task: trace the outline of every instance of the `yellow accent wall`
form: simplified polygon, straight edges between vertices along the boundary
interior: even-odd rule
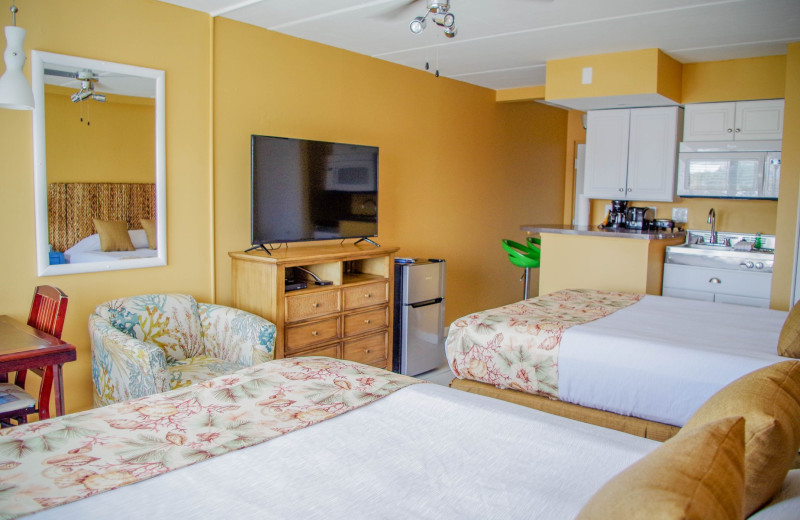
[[[48,284],[59,286],[70,298],[62,337],[78,346],[78,359],[64,367],[67,412],[73,412],[91,407],[90,351],[87,325],[89,315],[97,304],[116,297],[151,292],[189,292],[203,302],[211,297],[213,284],[210,248],[211,217],[209,171],[209,18],[205,14],[150,0],[105,0],[80,9],[68,0],[18,0],[17,24],[26,29],[25,52],[29,59],[32,49],[166,70],[166,143],[168,250],[168,263],[166,267],[38,278],[35,263],[32,138],[32,113],[24,111],[0,110],[0,157],[4,158],[0,182],[0,218],[3,242],[9,251],[0,259],[0,313],[26,321],[35,285]],[[23,70],[30,79],[29,62]]]
[[[105,0],[83,10],[66,0],[18,0],[17,24],[27,29],[26,55],[33,49],[166,70],[166,127],[168,259],[167,267],[39,278],[35,266],[31,113],[0,109],[0,153],[5,160],[0,182],[0,214],[4,243],[13,244],[13,254],[2,255],[0,312],[25,321],[35,285],[52,284],[62,288],[70,297],[63,337],[78,347],[78,360],[65,366],[66,408],[69,413],[91,407],[90,350],[86,321],[96,305],[115,297],[152,292],[186,292],[203,301],[231,302],[229,252],[249,246],[250,134],[255,133],[380,145],[380,243],[399,246],[401,255],[445,258],[447,263],[447,321],[472,311],[511,302],[521,298],[520,270],[512,266],[500,246],[501,238],[523,238],[519,226],[526,222],[549,222],[562,218],[567,112],[535,102],[497,104],[493,91],[258,28],[152,0]]]
[[[126,182],[153,183],[155,178],[155,156],[153,143],[155,138],[155,114],[153,99],[106,95],[106,102],[88,101],[73,103],[69,97],[75,90],[47,85],[45,90],[48,181],[53,182]]]
[[[800,186],[800,42],[788,44],[785,72],[785,110],[780,194],[777,210],[776,238],[777,244],[773,277],[771,304],[772,308],[787,309],[791,306],[791,287],[793,283],[794,260],[798,237],[798,190]]]
[[[755,58],[684,64],[682,80],[682,103],[692,103],[783,98],[786,84],[786,56],[781,55]]]
[[[546,68],[545,100],[561,100],[575,98],[586,98],[643,94],[660,94],[676,101],[680,101],[679,94],[681,89],[680,64],[657,48],[547,61]],[[582,71],[586,66],[593,69],[591,84],[582,84]]]
[[[500,245],[501,238],[522,239],[521,224],[561,219],[564,187],[564,154],[568,113],[536,102],[495,103],[495,92],[416,70],[220,18],[215,20],[214,129],[214,169],[216,286],[219,303],[231,302],[230,260],[227,252],[245,249],[250,244],[250,134],[260,134],[375,145],[380,147],[379,212],[379,243],[400,247],[399,256],[446,259],[447,263],[446,322],[470,312],[515,301],[522,297],[521,271],[511,265]]]

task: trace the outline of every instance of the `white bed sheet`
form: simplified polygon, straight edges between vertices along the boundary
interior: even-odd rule
[[[659,296],[645,296],[641,301],[599,320],[570,328],[563,334],[559,354],[559,396],[561,400],[589,407],[680,426],[714,393],[742,375],[787,359],[777,355],[778,336],[788,312]]]
[[[158,253],[157,249],[141,248],[131,251],[119,251],[103,252],[98,250],[90,251],[85,251],[70,253],[65,251],[65,258],[68,263],[105,262],[116,261],[134,258],[147,258],[156,257]]]
[[[130,519],[152,518],[211,519],[247,518],[270,519],[445,519],[449,518],[572,519],[595,491],[618,472],[659,446],[657,442],[551,415],[508,403],[431,384],[418,384],[403,389],[376,402],[327,421],[243,450],[224,455],[145,481],[32,515],[30,519],[101,518]]]

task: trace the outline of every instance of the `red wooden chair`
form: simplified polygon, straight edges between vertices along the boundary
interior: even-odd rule
[[[7,375],[0,373],[0,416],[0,420],[14,419],[19,424],[26,423],[28,414],[38,413],[41,420],[50,418],[50,401],[53,388],[53,366],[44,369],[32,369],[42,378],[37,401],[24,390],[27,370],[21,370],[16,372],[13,385],[7,382]],[[39,286],[35,289],[28,321],[28,325],[60,339],[64,322],[68,300],[67,295],[57,288],[52,286]],[[13,396],[21,406],[17,408],[5,409],[14,406],[9,402],[4,406],[2,399],[3,395]]]

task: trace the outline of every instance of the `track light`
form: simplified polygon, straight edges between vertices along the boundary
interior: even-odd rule
[[[424,16],[420,16],[416,17],[411,21],[409,26],[412,33],[419,34],[426,28],[426,19],[429,14],[438,15],[442,15],[439,17],[433,17],[432,20],[437,25],[445,28],[444,33],[447,38],[453,38],[457,33],[455,26],[455,18],[453,14],[449,12],[450,6],[450,1],[441,1],[427,0],[427,11]]]
[[[417,34],[421,33],[426,27],[426,22],[425,17],[418,16],[413,19],[410,23],[410,29],[412,33]]]

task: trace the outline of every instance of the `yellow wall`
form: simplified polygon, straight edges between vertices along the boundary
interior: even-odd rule
[[[746,100],[778,98],[784,98],[786,57],[782,55],[745,59],[683,64],[682,91],[682,103],[692,103]]]
[[[546,100],[552,100],[645,94],[660,94],[679,102],[680,84],[680,64],[658,49],[653,48],[642,50],[551,60],[546,63]],[[592,83],[582,84],[582,70],[586,67],[592,67]]]
[[[153,99],[108,95],[105,103],[89,100],[73,104],[69,96],[76,90],[47,86],[45,90],[48,182],[154,182],[155,176],[154,166],[155,112]]]
[[[507,303],[521,298],[520,270],[510,265],[500,246],[501,238],[521,238],[520,224],[561,219],[567,112],[535,102],[496,104],[494,92],[434,75],[220,18],[215,21],[215,84],[214,113],[216,282],[218,299],[222,304],[231,302],[230,261],[227,252],[248,248],[250,235],[250,134],[259,134],[367,144],[380,146],[379,217],[379,243],[400,247],[399,256],[447,259],[446,322],[476,310]]]
[[[3,242],[14,250],[0,259],[0,313],[22,320],[27,318],[34,286],[41,284],[57,285],[70,297],[63,337],[78,347],[78,360],[64,366],[67,412],[91,407],[90,353],[87,326],[88,316],[97,304],[115,297],[148,292],[179,291],[193,293],[198,299],[207,301],[212,291],[210,243],[209,129],[209,18],[204,14],[149,0],[106,0],[81,9],[68,0],[18,0],[17,24],[26,29],[25,51],[28,58],[32,49],[166,70],[166,126],[168,267],[39,278],[36,274],[33,217],[32,114],[24,111],[0,110],[0,156],[4,159],[0,183],[0,216]],[[25,68],[26,76],[31,77],[28,63]]]
[[[800,185],[800,42],[789,44],[785,71],[785,110],[780,194],[777,211],[777,224],[776,229],[777,243],[772,290],[771,307],[785,309],[790,308],[790,289],[793,281],[794,259],[798,234],[798,189]]]
[[[86,320],[97,304],[115,297],[149,292],[184,291],[203,301],[231,302],[229,252],[249,246],[249,135],[259,133],[380,145],[380,243],[400,246],[402,255],[440,257],[447,260],[447,320],[472,311],[510,302],[520,298],[519,270],[510,264],[500,246],[500,238],[523,236],[518,227],[525,222],[548,222],[562,218],[566,112],[534,102],[498,104],[492,91],[223,19],[213,21],[205,14],[150,0],[107,0],[80,11],[67,0],[18,0],[18,24],[27,29],[26,55],[33,49],[166,70],[166,126],[168,258],[167,267],[40,278],[36,275],[34,246],[31,112],[0,110],[0,152],[5,161],[0,183],[0,215],[5,243],[14,244],[14,254],[2,255],[0,313],[25,320],[35,284],[60,286],[70,297],[63,337],[78,346],[78,361],[65,366],[66,407],[71,412],[91,407],[90,354]]]

